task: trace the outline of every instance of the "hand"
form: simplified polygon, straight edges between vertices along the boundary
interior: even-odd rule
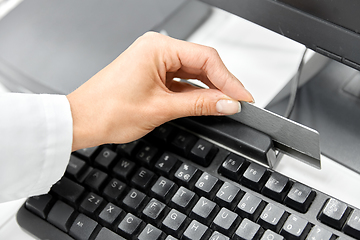
[[[253,101],[253,97],[233,75],[227,70],[216,51],[211,48],[170,38],[157,33],[150,32],[137,39],[132,45],[117,58],[76,90],[67,96],[71,108],[73,120],[73,150],[109,143],[126,143],[137,139],[145,135],[156,127],[168,121],[185,116],[214,115],[229,115],[240,111],[240,105],[238,101]],[[198,79],[207,85],[210,89],[202,89],[183,82],[173,81],[175,77],[186,79]]]

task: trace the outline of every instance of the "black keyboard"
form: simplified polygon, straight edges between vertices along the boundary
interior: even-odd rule
[[[29,198],[18,212],[17,219],[20,226],[36,238],[60,240],[77,239],[112,240],[133,239],[148,240],[167,239],[209,239],[213,240],[244,239],[278,240],[285,239],[307,240],[360,239],[360,210],[268,168],[245,156],[257,154],[251,151],[251,143],[244,147],[247,150],[239,155],[214,142],[230,143],[237,140],[214,134],[216,142],[186,130],[176,122],[162,125],[141,139],[130,143],[117,145],[106,145],[77,151],[72,154],[65,175],[53,186],[48,194]],[[201,124],[196,127],[202,132],[212,133],[211,127],[207,126],[202,129]]]

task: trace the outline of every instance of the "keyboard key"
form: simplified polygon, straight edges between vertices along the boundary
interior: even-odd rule
[[[150,193],[150,195],[166,203],[168,203],[172,196],[173,196],[177,189],[177,187],[174,182],[162,176],[161,176],[152,187]]]
[[[103,148],[100,152],[96,157],[94,161],[94,165],[97,167],[106,171],[112,167],[114,162],[117,157],[117,153],[113,151],[108,148]]]
[[[125,182],[128,181],[129,177],[135,169],[136,168],[136,164],[132,161],[131,161],[126,158],[121,158],[119,162],[117,163],[113,169],[113,173],[114,173],[116,177]]]
[[[159,159],[156,163],[155,166],[156,171],[162,175],[166,176],[164,177],[169,177],[174,173],[175,169],[177,166],[178,160],[176,157],[169,153],[165,152]]]
[[[263,235],[260,240],[284,240],[286,239],[282,236],[270,230],[266,230],[264,234]],[[314,240],[313,238],[312,240]],[[318,240],[317,238],[316,240]],[[320,238],[319,240],[321,240]]]
[[[273,172],[262,190],[262,192],[264,195],[269,197],[277,201],[282,202],[284,199],[289,189],[290,183],[288,178],[276,172]]]
[[[232,210],[235,206],[243,194],[243,193],[240,189],[240,188],[228,182],[225,182],[222,186],[217,193],[215,197],[215,202],[219,204],[221,207],[225,207]]]
[[[186,214],[188,214],[189,213],[196,202],[198,198],[195,194],[194,192],[183,187],[180,187],[176,193],[173,197],[170,202],[170,206],[177,209],[182,212]]]
[[[118,145],[116,151],[124,156],[129,157],[134,156],[137,149],[141,145],[140,140],[137,140],[129,143],[121,144]]]
[[[77,206],[79,202],[80,198],[85,191],[84,187],[72,181],[65,177],[64,177],[54,185],[52,186],[51,191],[62,199],[64,200],[72,206]]]
[[[178,240],[178,239],[170,235],[168,235],[165,240]]]
[[[224,234],[228,236],[232,236],[238,223],[240,219],[237,214],[225,208],[222,208],[215,218],[212,224],[211,223],[211,228]]]
[[[210,231],[207,226],[204,225],[195,220],[193,220],[189,225],[185,231],[183,235],[182,239],[187,240],[203,240],[208,239],[208,238],[210,235]]]
[[[98,225],[95,221],[88,217],[80,213],[73,223],[69,231],[69,234],[73,237],[78,240],[88,240]]]
[[[165,211],[166,205],[158,200],[153,198],[149,202],[142,212],[143,215],[145,219],[155,225],[158,225],[159,223],[159,218],[160,220],[163,216]]]
[[[311,226],[308,221],[295,215],[296,214],[291,214],[286,221],[281,231],[281,235],[282,235],[287,239],[296,239],[294,240],[301,239],[305,239],[311,228]]]
[[[156,153],[157,155],[158,150],[157,148],[148,144],[145,144],[138,152],[136,155],[136,159],[140,161],[143,165],[148,166],[152,165],[152,163],[155,159]]]
[[[50,194],[46,194],[44,195],[43,195],[31,197],[27,199],[25,204],[27,209],[44,219],[46,218],[49,211],[51,207],[51,202],[53,198]]]
[[[276,232],[278,232],[285,221],[287,216],[287,213],[282,209],[278,207],[271,203],[269,203],[265,208],[261,214],[259,219],[258,222],[262,227],[266,229],[270,229]]]
[[[47,220],[54,225],[60,229],[65,232],[68,232],[70,228],[71,224],[71,219],[75,212],[73,208],[63,202],[58,200],[54,205],[50,211]]]
[[[126,239],[113,232],[106,228],[102,228],[95,239],[96,240],[126,240]]]
[[[190,217],[195,219],[207,225],[209,225],[217,214],[219,210],[219,206],[215,203],[203,197],[201,197],[193,208],[190,214]]]
[[[66,169],[66,174],[71,178],[79,182],[84,171],[86,170],[87,166],[85,162],[79,158],[73,155],[71,155],[69,162]]]
[[[153,137],[158,141],[163,144],[169,143],[174,132],[175,128],[175,127],[169,124],[164,124],[154,129],[150,134]]]
[[[99,148],[100,147],[96,146],[94,147],[81,149],[76,151],[75,154],[79,156],[81,158],[85,160],[86,162],[91,163],[92,161],[96,155],[96,153]]]
[[[84,182],[85,184],[86,185],[96,192],[100,192],[108,176],[105,172],[95,169],[93,169],[93,170],[87,177]]]
[[[115,227],[114,225],[117,220],[125,215],[125,212],[120,208],[112,203],[108,203],[103,209],[100,213],[98,217],[99,220],[102,225],[110,229],[114,229]]]
[[[235,181],[238,181],[242,175],[245,169],[248,165],[248,162],[242,157],[238,155],[231,153],[222,164],[219,169],[219,173]]]
[[[251,163],[246,170],[243,175],[241,182],[244,186],[246,186],[256,191],[260,191],[265,183],[267,179],[268,172],[267,172],[266,168],[256,163]]]
[[[128,213],[120,223],[118,226],[117,230],[121,235],[127,239],[134,239],[135,235],[142,229],[142,225],[143,221],[141,219],[130,213]]]
[[[193,147],[190,152],[189,157],[191,160],[200,165],[205,167],[209,166],[211,162],[215,156],[218,151],[218,148],[213,144],[203,139],[198,139],[198,140]]]
[[[327,230],[316,225],[316,226],[313,227],[307,237],[306,240],[333,240],[332,236],[333,237],[332,233]]]
[[[159,141],[163,142],[161,143],[166,143],[170,142],[171,136],[175,129],[175,127],[167,123],[164,124],[156,128],[150,133],[151,135],[152,136]]]
[[[341,229],[347,218],[349,214],[350,210],[350,209],[346,204],[335,199],[331,198],[326,202],[324,207],[320,213],[319,216],[319,220],[324,223],[328,225],[337,229]]]
[[[134,186],[139,189],[145,192],[147,192],[150,187],[153,180],[155,176],[155,174],[151,171],[145,168],[141,167],[142,168],[139,168],[132,178],[131,181],[132,186]]]
[[[347,221],[344,227],[344,232],[349,235],[355,238],[359,239],[360,235],[360,210],[357,209],[353,211]]]
[[[222,183],[219,179],[205,172],[204,172],[198,180],[195,185],[195,192],[199,194],[200,196],[204,196],[212,200]]]
[[[231,239],[226,236],[216,231],[214,232],[213,233],[209,239],[210,240],[229,240]]]
[[[179,131],[175,136],[171,144],[173,147],[175,151],[184,156],[187,156],[190,151],[196,142],[197,141],[197,137],[194,135],[185,131]]]
[[[237,240],[258,240],[264,231],[260,226],[260,225],[253,222],[247,219],[243,219],[236,231],[232,239]]]
[[[188,220],[185,214],[181,213],[178,211],[174,209],[172,209],[165,218],[162,223],[162,228],[167,234],[172,235],[179,238],[182,234],[184,230],[187,226],[188,224]]]
[[[147,224],[146,226],[140,234],[137,239],[140,240],[162,240],[164,237],[165,236],[163,232],[159,229],[155,227],[150,224]]]
[[[123,196],[126,190],[126,184],[114,178],[114,179],[111,180],[104,189],[103,194],[105,198],[109,201],[116,203],[120,203]]]
[[[250,193],[246,193],[241,200],[237,206],[236,210],[235,210],[241,217],[251,219],[249,220],[256,221],[265,206],[265,202],[263,201],[259,198]]]
[[[201,174],[200,170],[191,165],[183,163],[178,169],[175,174],[175,180],[180,184],[178,185],[183,185],[188,188],[191,189],[193,188],[194,184],[197,180],[198,178]]]
[[[300,183],[296,182],[295,182],[292,187],[285,199],[285,204],[294,209],[298,211],[303,213],[307,212],[308,209],[310,205],[314,199],[316,194],[310,188]]]
[[[135,189],[131,189],[127,195],[125,197],[123,201],[123,205],[125,209],[126,210],[130,212],[137,213],[141,211],[144,206],[147,202],[148,201],[146,195],[143,193]]]
[[[104,201],[103,198],[93,193],[89,193],[85,198],[81,204],[79,210],[89,216],[93,218],[95,217],[95,215],[100,208]]]

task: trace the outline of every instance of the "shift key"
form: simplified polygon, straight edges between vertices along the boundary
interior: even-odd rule
[[[81,195],[85,192],[85,191],[84,187],[80,185],[65,177],[64,177],[56,183],[52,188],[51,191],[68,203],[73,206],[77,206],[79,203]]]

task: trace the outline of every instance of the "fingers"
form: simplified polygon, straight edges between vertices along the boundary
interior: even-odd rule
[[[167,58],[164,59],[166,67],[170,70],[174,70],[176,68],[181,69],[178,74],[183,73],[192,74],[198,76],[205,76],[199,79],[205,81],[209,81],[218,89],[228,96],[234,99],[239,100],[253,102],[254,100],[252,96],[244,87],[238,79],[232,74],[228,70],[225,66],[220,57],[215,49],[208,47],[196,44],[178,40],[174,40],[179,42],[175,44],[171,44],[171,48],[167,48],[168,52]]]
[[[149,56],[157,56],[161,64],[158,65],[158,71],[160,76],[165,83],[166,79],[166,72],[176,72],[180,70],[185,73],[196,76],[199,80],[204,81],[206,85],[212,84],[226,95],[237,100],[253,102],[254,100],[252,96],[244,87],[238,79],[232,74],[228,70],[225,66],[216,50],[210,47],[175,39],[153,32],[144,34],[139,43],[144,43],[143,45],[147,50],[148,53],[151,48],[154,52]]]
[[[173,78],[175,77],[183,79],[197,79],[204,83],[206,85],[210,88],[215,89],[217,89],[216,86],[214,86],[212,82],[208,79],[206,75],[201,74],[199,75],[186,72],[182,69],[180,69],[175,73],[169,74],[168,79],[167,77],[167,82],[172,81]]]
[[[200,88],[192,85],[188,83],[182,82],[173,81],[169,87],[170,90],[174,92],[187,92],[197,90],[201,89]]]
[[[231,115],[240,112],[241,108],[240,102],[232,99],[225,95],[221,91],[214,89],[197,89],[195,90],[182,92],[180,93],[172,93],[170,97],[166,101],[168,106],[166,110],[170,119],[172,119],[189,116],[216,115]]]

